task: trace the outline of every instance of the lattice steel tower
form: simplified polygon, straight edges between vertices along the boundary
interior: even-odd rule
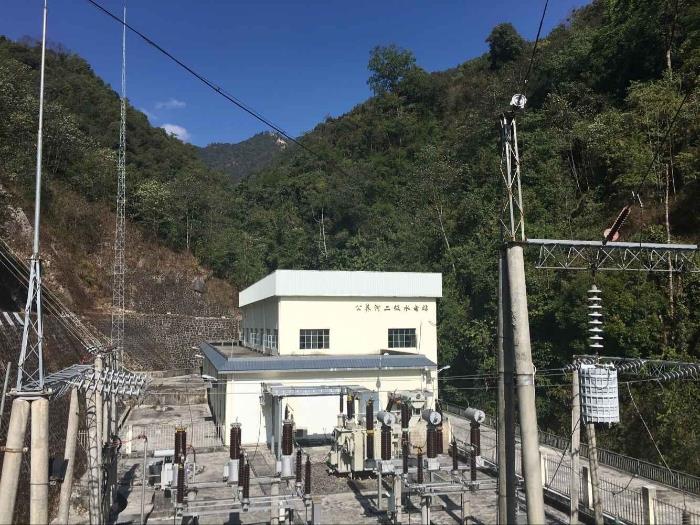
[[[126,6],[123,11],[122,56],[121,83],[120,117],[118,163],[118,179],[116,205],[116,223],[114,249],[111,341],[118,368],[123,367],[125,292],[125,217],[126,187],[125,183],[126,135],[126,56],[125,50],[126,42]]]

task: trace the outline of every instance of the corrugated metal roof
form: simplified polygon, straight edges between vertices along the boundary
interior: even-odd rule
[[[370,389],[356,385],[296,385],[292,386],[288,385],[283,385],[276,383],[265,383],[263,390],[275,397],[300,397],[319,396],[338,395],[350,392],[357,393],[355,392],[371,393]]]
[[[332,271],[278,270],[239,292],[239,307],[272,297],[297,297],[301,296],[322,297],[366,297],[435,298],[442,297],[442,273],[396,272]]]
[[[390,370],[395,369],[433,368],[437,365],[423,355],[353,355],[331,356],[276,356],[242,357],[225,358],[211,345],[203,342],[200,347],[206,357],[220,373],[240,373],[270,371],[353,370],[374,369]]]

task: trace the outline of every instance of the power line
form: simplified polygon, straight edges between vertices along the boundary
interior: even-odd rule
[[[215,92],[254,118],[259,121],[322,161],[333,165],[333,167],[343,174],[349,176],[347,172],[341,168],[331,159],[326,158],[316,151],[310,148],[265,117],[253,108],[219,86],[172,54],[146,35],[133,27],[94,0],[86,0],[93,6],[120,24],[127,28],[179,66]]]
[[[543,23],[547,9],[548,5],[548,0],[546,0],[543,9],[535,41],[527,70],[524,79],[522,83],[522,87],[521,91],[523,91],[529,80],[529,76],[531,72],[540,39]]]

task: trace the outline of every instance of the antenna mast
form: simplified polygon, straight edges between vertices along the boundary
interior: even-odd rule
[[[43,116],[45,73],[45,62],[47,15],[47,0],[44,1],[43,19],[38,125],[36,161],[34,225],[33,247],[30,262],[30,276],[28,284],[28,292],[26,304],[21,351],[18,363],[16,390],[17,395],[43,393],[44,387],[43,352],[43,322],[42,317],[40,244],[39,240],[42,166],[43,134]]]
[[[122,57],[121,82],[120,120],[118,163],[118,178],[116,208],[116,223],[114,248],[112,316],[111,341],[117,361],[117,368],[123,368],[124,332],[125,285],[125,209],[126,195],[125,182],[126,128],[126,9],[124,5],[123,12]]]

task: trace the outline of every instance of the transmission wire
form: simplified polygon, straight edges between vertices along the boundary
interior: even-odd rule
[[[341,168],[333,159],[327,158],[315,150],[307,146],[297,139],[292,136],[279,126],[275,124],[261,114],[253,108],[219,86],[175,56],[142,32],[136,29],[114,14],[94,0],[86,0],[92,5],[106,15],[127,28],[168,58],[208,87],[245,112],[257,120],[264,124],[318,159],[330,165],[344,175],[349,176],[351,175]]]

